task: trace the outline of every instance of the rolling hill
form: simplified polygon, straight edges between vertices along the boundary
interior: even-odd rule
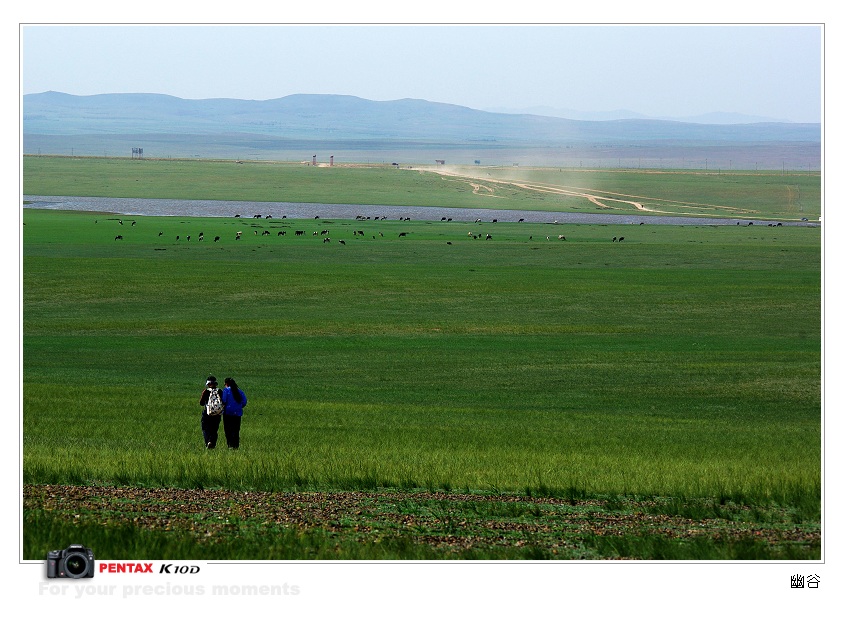
[[[23,135],[135,135],[139,134],[214,135],[247,134],[257,138],[283,140],[357,140],[516,144],[549,146],[574,143],[655,141],[703,143],[821,142],[820,124],[787,123],[701,124],[649,119],[625,119],[605,121],[574,120],[542,115],[493,113],[455,105],[412,99],[373,101],[352,96],[301,94],[263,101],[230,99],[189,100],[161,94],[110,94],[79,96],[56,92],[23,95]]]

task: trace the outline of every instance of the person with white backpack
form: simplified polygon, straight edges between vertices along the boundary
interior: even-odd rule
[[[201,418],[201,426],[203,437],[203,441],[207,449],[215,449],[218,437],[218,432],[224,408],[216,377],[210,374],[207,379],[205,388],[200,398],[199,403],[203,408]]]

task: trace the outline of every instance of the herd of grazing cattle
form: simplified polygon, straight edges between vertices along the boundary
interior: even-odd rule
[[[336,241],[344,246],[352,235],[355,240],[365,237],[365,231],[360,229],[354,229],[343,238]],[[330,233],[329,229],[312,230],[312,236],[320,236],[324,244],[331,243]],[[491,233],[477,233],[468,230],[467,235],[468,239],[478,240],[483,239],[488,241],[493,239]],[[273,232],[262,227],[253,230],[254,236],[272,236]],[[566,235],[561,234],[554,236],[547,235],[545,240],[567,241]],[[621,243],[626,241],[625,236],[613,236],[610,242]],[[387,237],[383,230],[371,235],[374,240]],[[401,231],[397,233],[397,238],[407,238],[413,233],[409,231]],[[232,238],[238,241],[242,239],[243,231],[239,230],[233,233]],[[300,228],[292,232],[296,236],[305,236],[308,232]],[[357,216],[355,220],[360,221],[372,220],[371,216]],[[288,232],[285,228],[276,231],[277,236],[286,236]],[[271,219],[270,215],[264,216],[255,213],[253,219]],[[223,236],[217,235],[213,237],[213,243],[223,242]],[[784,226],[780,221],[767,224],[771,227],[779,227]],[[204,232],[199,232],[197,240],[202,243],[205,238]],[[175,234],[174,242],[181,243],[181,234]],[[114,240],[124,240],[124,234],[116,234]],[[185,241],[190,243],[192,238],[190,234],[185,234]],[[386,221],[386,217],[376,216],[373,220]],[[123,219],[109,219],[116,221],[120,225],[124,224]],[[400,221],[411,221],[410,217],[400,217]],[[452,218],[442,217],[442,221],[451,222]],[[163,238],[165,234],[160,230],[157,235]],[[130,224],[133,228],[138,222],[133,220]],[[753,226],[755,222],[751,221],[745,226]],[[516,222],[523,223],[525,219],[521,218]],[[532,241],[534,236],[530,235],[527,240]],[[474,223],[481,224],[482,220],[478,219]],[[498,223],[497,219],[493,219],[491,223]],[[742,222],[735,222],[736,226],[740,226]],[[453,241],[447,241],[447,245],[452,245]],[[234,218],[242,218],[238,213]],[[319,221],[319,215],[314,218]],[[645,225],[641,221],[639,225]],[[252,227],[258,227],[252,223]]]
[[[488,241],[493,239],[491,233],[476,233],[468,230],[467,235],[469,239],[477,240],[482,239]],[[312,236],[321,236],[323,243],[331,243],[329,228],[312,231]],[[271,236],[273,232],[262,227],[253,230],[254,236]],[[355,229],[351,233],[356,240],[365,236],[365,230]],[[243,230],[238,230],[232,235],[235,241],[242,240]],[[397,238],[408,238],[412,232],[401,231],[397,233]],[[376,235],[372,234],[371,239],[387,238],[383,231],[378,231]],[[305,236],[308,232],[299,229],[292,232],[296,236]],[[288,233],[286,229],[276,231],[276,236],[284,236]],[[197,240],[202,243],[205,238],[204,232],[199,232]],[[223,241],[222,236],[216,235],[213,239],[214,243]],[[181,234],[175,234],[174,242],[181,243]],[[264,218],[269,219],[270,215],[264,216],[255,213],[254,219]],[[372,220],[368,216],[357,216],[356,220]],[[566,242],[566,235],[558,235],[557,240]],[[612,238],[613,242],[623,242],[625,237]],[[185,235],[185,241],[190,243],[192,237],[189,233]],[[388,220],[385,216],[377,216],[373,220]],[[115,236],[115,240],[124,240],[122,233]],[[452,218],[442,217],[442,221],[452,222]],[[346,239],[339,239],[338,242],[343,245],[347,243]],[[409,217],[401,217],[400,221],[411,221]],[[158,237],[164,237],[164,231],[158,231]],[[118,224],[123,225],[123,219],[117,219]],[[132,221],[130,226],[135,226],[138,222]],[[546,240],[556,239],[546,235]],[[525,219],[521,218],[517,223],[523,223]],[[447,241],[447,245],[452,245],[453,241]],[[234,218],[242,218],[238,213]],[[491,223],[497,223],[497,219],[493,219]],[[482,220],[475,220],[478,225]],[[529,240],[534,239],[530,235]],[[288,218],[283,215],[283,219]],[[317,215],[315,219],[320,219]]]

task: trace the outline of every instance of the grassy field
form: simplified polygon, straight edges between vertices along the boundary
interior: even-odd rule
[[[455,167],[430,172],[411,167],[365,166],[342,166],[323,168],[293,163],[180,160],[145,160],[25,156],[24,161],[24,194],[110,197],[338,203],[585,212],[642,213],[629,202],[642,202],[647,210],[668,214],[786,220],[818,219],[820,215],[821,174],[785,173],[766,171],[596,170],[545,168],[511,168]],[[588,199],[585,194],[596,195],[599,201]]]
[[[48,549],[84,542],[114,556],[129,541],[149,558],[189,555],[192,545],[221,558],[819,558],[820,485],[820,230],[811,228],[564,225],[564,242],[556,226],[504,223],[483,226],[492,240],[469,238],[474,224],[135,217],[119,225],[117,216],[24,209],[24,557],[40,559]],[[409,183],[433,187],[418,196],[428,205],[473,195],[457,191],[455,179],[385,168],[360,175],[356,169],[101,160],[90,172],[65,159],[26,159],[24,190],[28,194],[229,197],[249,193],[253,200],[305,200],[315,183],[289,183],[307,177],[362,177],[327,187],[318,200],[331,202],[413,202]],[[206,375],[234,376],[249,396],[239,451],[204,451],[200,435],[198,398]],[[282,191],[273,193],[266,174],[255,174],[262,186],[236,186],[217,171],[272,173]],[[282,515],[315,500],[320,505],[309,520]],[[146,488],[129,494],[74,494],[73,490]],[[258,503],[282,503],[267,510],[247,497],[256,491],[271,494]],[[201,491],[188,497],[154,493],[158,489]],[[127,168],[143,169],[134,187],[124,174]],[[143,517],[125,515],[142,506]]]

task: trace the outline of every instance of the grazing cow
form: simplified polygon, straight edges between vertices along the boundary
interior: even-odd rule
[[[624,241],[624,237],[620,237],[618,240],[618,242],[620,242]]]
[[[191,240],[191,236],[189,234],[186,238],[187,241],[189,242]]]
[[[558,238],[560,240],[566,241],[566,239],[564,235],[559,235]]]
[[[493,223],[497,223],[497,219],[493,219],[492,222]]]
[[[121,240],[123,239],[122,235],[117,235],[115,238],[115,240]]]
[[[162,230],[158,235],[159,237],[163,235],[163,234]]]
[[[447,245],[452,245],[452,242],[451,241],[447,241]]]
[[[330,238],[329,237],[325,237],[327,238],[324,238],[323,243],[328,243],[330,242]]]
[[[242,216],[239,214],[235,214],[234,218],[235,216],[235,218],[239,218]]]
[[[398,237],[405,237],[407,236],[407,232],[401,232]]]
[[[519,223],[523,223],[524,221],[523,217],[522,219],[521,217],[518,221]]]
[[[341,239],[339,241],[340,244],[344,245],[346,244],[345,240]]]
[[[490,240],[492,239],[492,238],[491,234],[487,234],[485,238],[487,240],[485,241]]]
[[[216,242],[220,241],[220,236],[216,236],[214,239],[214,242]]]
[[[123,225],[123,222],[121,218],[119,221],[120,226],[121,225]]]
[[[136,225],[136,221],[132,221],[131,226],[135,226]]]
[[[320,233],[320,235],[327,235],[329,234],[329,230],[322,230]]]
[[[286,231],[282,230],[283,231],[279,231],[277,235],[280,236],[284,236],[286,235]]]
[[[616,242],[617,241],[617,237],[616,236],[612,238],[612,242]]]
[[[297,230],[296,232],[295,230],[295,235],[298,236],[304,235],[304,231],[302,230]]]
[[[176,241],[177,241],[181,238],[180,237],[178,234],[176,237]]]

